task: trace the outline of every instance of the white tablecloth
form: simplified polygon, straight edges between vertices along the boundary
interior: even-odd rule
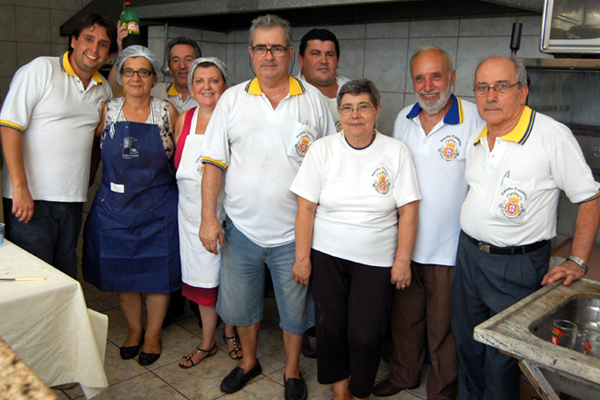
[[[47,277],[45,281],[0,281],[0,335],[41,379],[49,386],[53,386],[79,381],[87,398],[92,398],[108,385],[104,369],[104,361],[108,324],[107,316],[87,308],[81,287],[78,282],[6,240],[0,249],[0,278],[25,277]]]

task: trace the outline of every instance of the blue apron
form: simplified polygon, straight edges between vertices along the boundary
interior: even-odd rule
[[[181,275],[177,215],[178,192],[172,167],[165,153],[159,129],[154,120],[154,106],[151,102],[152,124],[123,121],[110,126],[102,147],[101,157],[103,164],[102,181],[87,219],[84,234],[83,275],[85,280],[103,291],[153,293],[171,293],[181,287]]]

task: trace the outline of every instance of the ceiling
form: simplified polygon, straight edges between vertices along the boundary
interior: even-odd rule
[[[172,26],[192,27],[201,29],[225,32],[248,29],[251,20],[257,16],[269,13],[274,13],[288,20],[294,26],[311,26],[366,23],[465,18],[474,18],[540,15],[543,8],[543,0],[382,0],[191,0],[132,0],[133,6],[139,14],[141,26],[161,25],[167,22]],[[124,4],[122,0],[93,0],[60,28],[61,35],[66,36],[71,34],[75,25],[84,15],[95,12],[117,21]]]

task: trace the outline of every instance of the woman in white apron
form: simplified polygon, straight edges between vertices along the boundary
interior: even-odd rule
[[[225,64],[219,59],[212,57],[195,59],[190,68],[188,82],[190,91],[200,106],[188,110],[177,122],[175,135],[177,144],[175,158],[176,174],[179,191],[179,223],[180,249],[183,285],[182,294],[199,305],[202,327],[202,341],[193,352],[183,357],[179,364],[181,368],[192,368],[205,358],[216,354],[216,329],[218,317],[215,309],[218,291],[221,256],[208,253],[202,245],[198,235],[202,205],[201,190],[203,166],[201,162],[201,149],[205,131],[218,100],[227,87],[228,74]],[[242,356],[241,350],[238,346],[238,339],[233,326],[226,324],[224,337],[231,358],[238,359]],[[222,221],[225,217],[223,206],[223,191],[221,190],[217,207],[217,216]]]
[[[141,351],[138,362],[143,365],[153,364],[160,356],[162,348],[160,336],[161,327],[169,303],[170,293],[181,288],[181,274],[177,220],[177,190],[172,159],[175,150],[172,125],[178,118],[175,108],[166,101],[152,98],[149,93],[156,80],[156,72],[159,65],[158,59],[146,47],[132,45],[124,50],[117,61],[118,81],[125,88],[126,96],[112,100],[105,105],[96,134],[101,137],[101,156],[103,163],[102,181],[87,219],[84,231],[83,277],[102,291],[117,291],[119,302],[128,324],[128,337],[119,349],[122,359],[131,359]],[[143,293],[146,297],[147,319],[145,333],[142,325]]]

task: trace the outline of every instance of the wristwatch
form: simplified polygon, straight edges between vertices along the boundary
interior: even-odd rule
[[[584,273],[585,275],[588,271],[588,267],[586,263],[580,258],[574,255],[569,255],[566,260],[570,260],[574,262],[580,266],[584,271]]]

